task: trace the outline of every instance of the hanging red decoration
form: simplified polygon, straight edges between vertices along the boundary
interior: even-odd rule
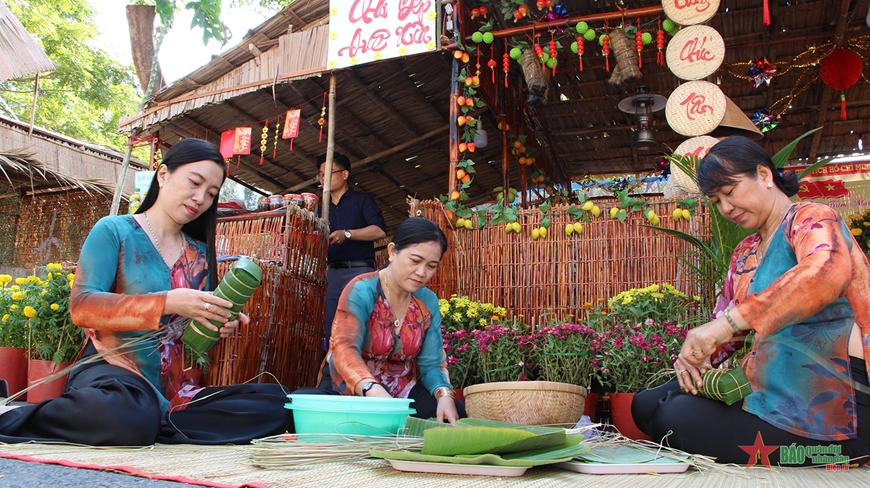
[[[487,64],[491,70],[492,76],[492,82],[494,85],[496,81],[496,77],[495,68],[497,67],[497,63],[494,58],[494,43],[489,46],[491,47],[490,54],[490,59]]]
[[[845,90],[852,86],[861,78],[864,66],[860,57],[852,51],[845,49],[837,49],[823,59],[820,66],[819,75],[822,80],[828,87],[840,91],[841,109],[841,119],[846,121],[846,105]]]
[[[656,35],[658,53],[657,54],[657,64],[661,66],[665,66],[665,60],[663,50],[665,43],[665,33],[661,26],[661,20],[659,16],[658,23],[658,29]]]
[[[609,73],[609,58],[610,50],[609,41],[609,37],[605,35],[605,36],[602,40],[602,51],[605,58],[605,68]]]
[[[293,147],[293,139],[299,136],[299,127],[301,115],[301,109],[291,109],[286,112],[285,123],[282,135],[282,139],[290,139],[289,150],[292,151]]]
[[[506,54],[503,54],[503,71],[505,74],[505,87],[508,87],[508,74],[510,70],[510,58],[508,53],[504,53]]]
[[[318,142],[322,142],[323,129],[326,124],[326,118],[327,110],[326,106],[327,94],[328,93],[324,92],[323,97],[323,101],[320,118],[318,119],[318,123],[320,127]]]
[[[534,47],[535,52],[539,59],[541,63],[541,69],[543,72],[546,68],[543,50],[539,43],[535,42]]]
[[[769,26],[771,22],[770,17],[769,5],[769,1],[768,0],[764,0],[763,3],[763,21],[764,25]]]
[[[637,28],[635,32],[635,45],[638,56],[638,68],[642,68],[642,58],[641,53],[643,44],[642,37],[643,33],[640,27],[640,17],[637,20]]]
[[[557,45],[555,39],[555,31],[553,31],[551,40],[549,44],[550,57],[553,61],[552,66],[552,76],[555,76],[556,72],[557,60]]]
[[[577,52],[579,60],[579,71],[583,72],[583,64],[582,57],[584,53],[584,37],[581,35],[577,37]]]

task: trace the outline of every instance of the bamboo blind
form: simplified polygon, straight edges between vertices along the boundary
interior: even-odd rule
[[[218,219],[218,256],[249,256],[256,260],[263,270],[263,282],[242,310],[251,317],[250,325],[240,329],[231,337],[222,340],[210,352],[210,362],[206,382],[211,385],[227,385],[249,381],[272,382],[277,381],[292,390],[306,386],[314,386],[322,354],[322,341],[325,319],[327,224],[310,212],[291,205],[281,210],[248,214]],[[219,272],[222,277],[235,260],[227,259],[219,263]],[[271,373],[274,377],[267,376],[257,379],[261,373]]]
[[[449,248],[435,276],[428,286],[443,299],[455,294],[505,307],[515,317],[522,315],[525,322],[534,325],[547,319],[542,314],[552,312],[562,320],[569,314],[581,318],[584,303],[596,304],[599,299],[607,299],[627,289],[647,286],[654,283],[669,283],[689,295],[710,296],[703,283],[695,283],[681,264],[681,259],[691,256],[692,246],[680,239],[651,228],[640,212],[631,212],[624,223],[608,218],[609,209],[619,202],[615,200],[595,200],[602,210],[602,216],[584,224],[582,235],[565,235],[565,224],[576,221],[566,213],[567,205],[555,205],[548,215],[553,222],[547,237],[533,240],[530,234],[533,227],[538,226],[544,215],[536,208],[520,209],[518,219],[523,228],[521,233],[506,233],[503,225],[472,230],[454,230],[447,220],[441,203],[436,201],[419,202],[420,214],[438,223],[448,237]],[[705,209],[700,209],[692,219],[675,222],[670,216],[677,205],[658,196],[646,199],[660,217],[660,226],[702,236],[709,234],[709,218]]]

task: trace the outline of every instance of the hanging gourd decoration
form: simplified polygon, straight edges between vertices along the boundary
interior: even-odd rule
[[[657,53],[657,64],[661,66],[665,66],[665,59],[664,55],[663,50],[665,43],[665,33],[662,27],[662,23],[660,17],[658,20],[658,29],[656,33]]]
[[[260,166],[264,164],[264,160],[267,147],[268,139],[269,134],[268,133],[269,128],[268,123],[268,118],[265,122],[261,132],[261,144],[260,142],[261,157],[259,162]]]
[[[555,40],[555,32],[549,44],[549,51],[550,61],[549,59],[546,66],[551,67],[552,71],[552,76],[555,76],[556,72],[556,67],[558,62],[557,57],[558,57],[557,48],[557,44]]]
[[[640,27],[640,19],[638,19],[637,24],[637,28],[635,32],[635,48],[637,52],[638,58],[638,68],[642,68],[642,55],[643,37],[643,33]]]
[[[215,296],[233,303],[229,320],[236,320],[238,314],[244,305],[254,293],[262,280],[262,269],[255,263],[247,258],[240,258],[233,265],[218,285],[214,292]],[[219,332],[211,330],[199,322],[194,320],[186,327],[182,336],[182,341],[194,350],[200,353],[204,353],[214,346],[220,339]],[[209,320],[219,330],[224,324],[216,320]]]
[[[822,80],[828,87],[840,91],[841,111],[841,120],[847,120],[845,90],[852,86],[861,78],[864,65],[860,57],[852,51],[845,49],[837,49],[823,59],[820,66],[819,75]]]
[[[579,63],[579,71],[583,72],[583,62],[582,57],[584,53],[584,39],[582,35],[577,37],[576,42],[572,44],[572,50],[578,55]]]

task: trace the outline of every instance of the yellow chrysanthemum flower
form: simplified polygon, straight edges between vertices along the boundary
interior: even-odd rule
[[[863,234],[863,230],[859,228],[852,228],[851,231],[852,235],[856,236],[860,236]]]
[[[33,307],[29,306],[25,306],[23,313],[29,318],[33,318],[37,317],[38,313],[37,312]]]
[[[4,323],[8,321],[9,317],[9,314],[4,314],[2,318],[2,322]]]
[[[60,306],[56,303],[52,303],[50,306],[50,309],[54,311],[55,311],[59,310]]]
[[[11,291],[15,291],[20,289],[21,288],[17,285],[12,285],[10,288]]]
[[[4,274],[0,276],[0,284],[4,285],[12,281],[12,277],[10,275]]]
[[[20,308],[17,304],[13,304],[9,306],[10,311],[14,311],[19,309]]]
[[[63,268],[62,264],[56,263],[49,263],[46,267],[48,271],[61,271]]]
[[[11,298],[14,300],[22,300],[24,296],[23,292],[17,291],[13,293],[12,292]]]
[[[66,278],[70,281],[72,281],[74,279],[75,275],[72,273],[70,273],[66,275]]]
[[[15,279],[15,283],[19,285],[24,285],[28,282],[26,278],[22,278],[20,277]]]
[[[487,324],[487,323],[486,319],[481,318],[479,321],[479,324],[482,326],[486,326]]]

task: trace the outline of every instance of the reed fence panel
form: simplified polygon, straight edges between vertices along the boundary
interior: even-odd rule
[[[693,246],[683,240],[652,228],[640,212],[631,212],[625,222],[609,218],[609,209],[619,203],[616,199],[595,200],[602,211],[601,216],[584,223],[582,234],[565,235],[565,225],[576,220],[566,212],[568,205],[554,205],[548,215],[552,221],[547,238],[531,239],[531,229],[539,225],[544,216],[538,208],[519,209],[518,221],[522,227],[522,233],[506,232],[504,225],[471,230],[452,228],[440,202],[431,200],[413,203],[411,212],[435,221],[447,235],[449,247],[435,276],[428,286],[443,299],[455,294],[505,307],[513,317],[523,316],[525,322],[535,325],[552,317],[551,313],[561,320],[570,315],[582,317],[584,303],[595,304],[630,288],[644,287],[654,283],[669,283],[687,294],[710,297],[709,282],[687,272],[684,259],[693,260]],[[659,226],[701,236],[709,235],[709,216],[704,208],[698,208],[691,220],[674,221],[671,215],[678,204],[653,195],[645,199],[660,217]]]
[[[220,277],[225,274],[237,256],[250,256],[263,268],[263,282],[242,310],[251,317],[250,325],[241,328],[232,336],[222,340],[209,353],[210,360],[205,384],[221,386],[249,381],[264,382],[278,382],[293,390],[300,387],[314,385],[323,354],[322,341],[325,320],[327,224],[312,213],[292,205],[286,209],[233,216],[219,219],[217,235]]]

